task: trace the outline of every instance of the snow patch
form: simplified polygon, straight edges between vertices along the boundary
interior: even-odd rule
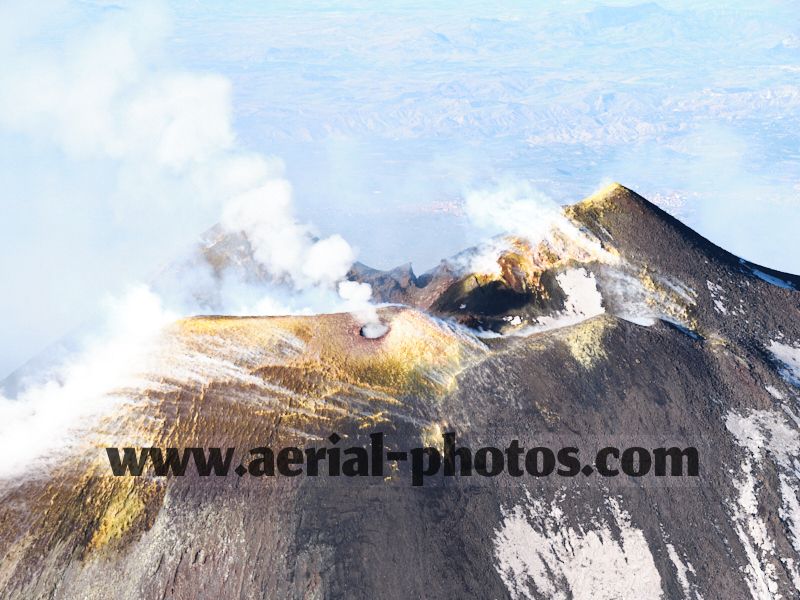
[[[703,600],[702,596],[690,582],[687,573],[695,574],[693,566],[688,561],[684,563],[674,546],[667,542],[666,545],[669,557],[676,571],[676,576],[684,594],[685,599]]]
[[[784,400],[785,398],[783,394],[775,387],[770,385],[766,385],[765,388],[768,393],[773,397],[778,400]]]
[[[761,468],[765,456],[769,456],[780,473],[782,505],[780,515],[786,524],[791,544],[797,550],[800,546],[798,531],[800,527],[800,509],[795,490],[798,486],[797,475],[800,469],[796,456],[800,450],[800,432],[791,426],[781,414],[773,411],[754,411],[746,417],[730,411],[726,418],[726,427],[733,435],[738,445],[746,449],[747,453],[741,465],[741,476],[733,483],[739,494],[732,505],[732,516],[735,530],[749,561],[743,568],[751,595],[757,599],[771,600],[779,598],[776,565],[778,559],[783,563],[796,589],[800,592],[800,575],[792,557],[777,556],[774,540],[770,537],[767,522],[759,513],[758,489],[760,477],[756,477],[755,470]]]
[[[560,274],[556,278],[560,287],[566,295],[565,306],[564,310],[555,315],[539,317],[535,324],[520,331],[519,335],[526,335],[573,325],[604,313],[603,300],[594,275],[583,268],[569,270]]]
[[[573,325],[604,313],[603,300],[594,275],[583,268],[578,268],[561,273],[556,278],[566,297],[564,310],[554,316],[545,316],[538,319],[537,324],[529,328],[530,333]]]
[[[786,525],[790,533],[790,541],[795,551],[800,555],[800,503],[798,500],[798,488],[797,481],[791,481],[789,477],[783,474],[780,477],[780,488],[782,500],[782,504],[779,515]],[[796,589],[800,592],[800,571],[796,568],[793,560],[788,558],[784,560],[787,564],[787,568],[791,574],[793,583]]]
[[[754,275],[760,279],[766,282],[784,289],[795,290],[795,287],[789,282],[774,276],[768,274],[761,271],[757,269],[753,268],[751,270]]]
[[[509,336],[524,337],[537,333],[571,326],[605,313],[603,305],[603,298],[598,288],[595,276],[582,267],[563,272],[556,277],[558,284],[566,295],[565,308],[557,314],[538,317],[533,324],[518,329],[505,334]],[[477,332],[477,337],[488,338],[504,337],[495,331],[482,331]],[[511,325],[517,325],[522,323],[522,319],[518,316],[508,316],[503,319]]]
[[[714,304],[714,310],[721,314],[727,315],[728,311],[724,303],[725,297],[723,293],[724,289],[720,286],[708,280],[706,283]]]
[[[561,509],[555,501],[548,506],[541,500],[529,498],[527,505],[519,505],[507,512],[499,529],[495,532],[494,543],[495,566],[512,598],[544,597],[555,600],[615,600],[621,598],[634,598],[638,600],[663,599],[661,580],[643,532],[631,525],[630,517],[612,498],[607,501],[611,519],[592,518],[586,526],[578,528],[565,526]]]
[[[782,364],[781,373],[785,380],[794,385],[800,387],[800,347],[796,347],[775,341],[771,341],[769,349],[775,358]]]
[[[679,282],[655,275],[650,275],[652,287],[646,287],[640,278],[618,269],[605,269],[601,274],[601,280],[609,309],[614,315],[641,326],[652,326],[660,320],[669,320],[691,331],[691,327],[686,318],[688,307],[695,305],[696,291]]]

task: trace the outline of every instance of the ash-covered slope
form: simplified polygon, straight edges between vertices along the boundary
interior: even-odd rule
[[[181,321],[165,333],[139,383],[122,391],[128,401],[86,429],[78,445],[33,476],[0,482],[0,584],[3,598],[502,598],[693,599],[796,598],[800,592],[800,406],[800,295],[798,278],[746,263],[721,250],[629,190],[614,186],[570,208],[545,240],[502,238],[467,252],[418,277],[407,267],[383,273],[356,266],[350,276],[370,283],[384,301],[402,304],[380,310],[389,332],[375,341],[360,337],[358,323],[350,315],[256,318],[203,317]],[[701,469],[698,478],[563,476],[429,477],[424,487],[412,487],[405,465],[380,477],[197,477],[111,477],[103,448],[110,446],[237,447],[236,465],[248,448],[322,445],[334,430],[350,445],[368,441],[369,432],[383,431],[390,450],[441,444],[441,431],[456,431],[459,445],[505,447],[516,438],[522,446],[577,447],[585,464],[599,447],[697,447]]]

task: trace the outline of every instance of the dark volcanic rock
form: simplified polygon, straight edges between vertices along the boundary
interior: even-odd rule
[[[408,265],[385,273],[354,265],[351,278],[369,282],[380,300],[401,305],[380,310],[390,332],[376,341],[359,336],[359,325],[351,316],[187,319],[165,332],[156,367],[136,389],[125,390],[130,401],[86,429],[81,444],[38,476],[0,482],[0,584],[3,598],[505,598],[693,599],[796,598],[800,592],[800,425],[800,294],[798,278],[738,260],[620,185],[565,210],[585,238],[560,233],[538,245],[512,241],[497,255],[497,271],[470,273],[462,261],[448,261],[419,278]],[[578,448],[581,464],[594,467],[595,452],[604,447],[695,447],[701,465],[698,477],[562,476],[432,476],[415,488],[406,462],[378,477],[198,477],[111,477],[103,448],[109,446],[237,447],[235,465],[255,446],[332,446],[325,438],[335,430],[343,438],[337,446],[368,445],[370,433],[383,432],[388,450],[442,445],[442,432],[456,432],[458,446],[506,448],[513,439],[525,447]]]

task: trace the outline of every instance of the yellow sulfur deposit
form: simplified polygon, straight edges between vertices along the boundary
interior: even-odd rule
[[[591,369],[601,360],[606,359],[606,353],[603,343],[604,335],[609,328],[614,326],[614,319],[604,316],[600,316],[587,320],[566,329],[562,338],[573,357],[586,369]]]

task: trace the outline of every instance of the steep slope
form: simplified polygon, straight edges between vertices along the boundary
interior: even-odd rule
[[[371,283],[383,301],[404,304],[380,309],[389,333],[374,341],[359,336],[359,325],[349,314],[302,317],[200,317],[181,321],[164,333],[149,369],[134,387],[118,391],[127,401],[82,432],[77,445],[22,479],[0,481],[0,587],[7,598],[461,598],[794,598],[800,594],[800,406],[800,295],[797,278],[737,260],[624,187],[614,186],[565,210],[565,222],[546,239],[533,242],[509,237],[467,252],[418,277],[407,266],[385,273],[356,265],[350,277]],[[350,445],[364,443],[379,430],[392,450],[441,443],[441,432],[456,431],[459,445],[504,447],[517,438],[522,446],[577,447],[586,463],[601,447],[697,447],[700,463],[699,478],[514,476],[429,477],[422,487],[411,487],[407,464],[378,477],[200,477],[190,469],[185,477],[112,477],[103,448],[110,446],[237,447],[234,465],[253,447],[321,446],[333,431]]]

